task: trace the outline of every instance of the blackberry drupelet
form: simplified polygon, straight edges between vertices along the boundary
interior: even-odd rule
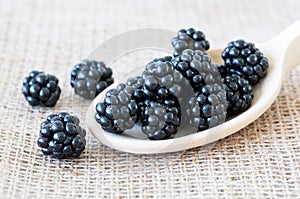
[[[235,74],[230,75],[225,78],[224,79],[224,84],[226,91],[226,96],[228,105],[228,109],[227,110],[228,116],[233,116],[243,112],[248,109],[251,105],[254,95],[251,84],[245,79]]]
[[[24,96],[25,96],[26,101],[32,106],[38,106],[38,105],[42,106],[51,107],[55,106],[55,105],[59,98],[61,93],[61,89],[58,85],[59,80],[53,75],[43,73],[45,72],[35,71],[31,71],[28,76],[24,78],[23,83],[22,91]]]
[[[169,99],[176,99],[180,102],[185,96],[188,91],[189,87],[189,83],[187,80],[179,71],[175,70],[173,65],[171,61],[172,57],[166,56],[168,57],[159,58],[154,60],[148,64],[147,63],[146,70],[143,72],[142,76],[144,83],[142,90],[146,99],[153,100],[157,102],[162,102]]]
[[[70,83],[73,88],[74,86],[75,93],[84,98],[89,99],[94,99],[97,95],[114,82],[114,80],[112,77],[112,72],[111,68],[106,67],[104,63],[92,60],[84,60],[78,64],[74,66],[71,72],[71,79]]]
[[[149,139],[154,140],[158,140],[167,139],[176,134],[180,125],[181,114],[180,113],[180,108],[175,106],[171,108],[163,104],[158,103],[153,101],[147,101],[146,106],[143,110],[141,117],[142,128],[141,129],[143,133],[147,135]]]
[[[194,97],[191,97],[188,103],[186,111],[187,113],[187,120],[191,127],[196,128],[196,130],[201,131],[215,126],[224,122],[226,118],[226,111],[227,107],[226,100],[226,92],[223,86],[216,84],[211,85],[206,85],[202,87],[202,89],[195,93]]]
[[[100,124],[105,131],[112,133],[120,134],[129,129],[133,128],[135,124],[138,120],[138,106],[136,101],[132,99],[134,91],[140,88],[143,84],[142,78],[138,76],[139,77],[131,78],[124,84],[120,84],[114,89],[109,90],[106,94],[104,101],[97,104],[96,107],[96,112],[95,117],[96,121]]]
[[[196,31],[195,29],[191,28],[187,29],[183,29],[179,30],[176,37],[172,38],[172,41],[171,41],[173,48],[174,46],[174,51],[173,55],[175,56],[179,56],[185,49],[197,50],[201,50],[204,51],[209,49],[210,45],[208,41],[206,39],[205,34],[201,31]]]
[[[85,135],[86,137],[86,131],[79,125],[80,121],[79,121],[78,117],[69,114],[69,113],[62,112],[58,114],[52,114],[48,116],[46,120],[41,123],[40,135],[37,141],[38,146],[40,147],[43,154],[51,157],[60,159],[69,158],[74,158],[79,156],[85,148],[86,144]]]
[[[254,43],[248,43],[243,40],[237,40],[229,43],[222,53],[222,57],[225,62],[225,64],[229,69],[230,72],[238,75],[248,80],[251,85],[257,84],[260,80],[266,76],[267,70],[269,65],[268,60],[259,49],[255,47]]]
[[[182,52],[182,55],[175,57],[172,61],[173,64],[175,69],[179,71],[185,78],[189,80],[190,84],[194,90],[196,92],[200,90],[205,85],[211,85],[215,83],[221,84],[222,79],[217,67],[211,63],[211,59],[205,52],[198,50],[192,51],[194,50],[187,49]]]

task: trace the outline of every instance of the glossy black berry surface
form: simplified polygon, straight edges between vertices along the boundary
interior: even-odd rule
[[[51,157],[60,159],[69,158],[73,158],[78,157],[82,153],[85,148],[86,144],[85,135],[86,137],[86,130],[79,125],[80,121],[79,121],[78,117],[68,114],[70,113],[62,112],[58,114],[52,114],[48,116],[46,120],[41,123],[40,132],[39,137],[37,141],[38,146],[40,147],[43,154]]]
[[[243,40],[237,40],[229,43],[222,53],[222,57],[226,65],[231,73],[236,74],[248,80],[251,85],[255,85],[262,79],[266,76],[267,70],[269,66],[268,60],[258,48],[256,48],[254,44],[249,42],[249,43]]]
[[[226,91],[226,96],[228,105],[228,109],[227,110],[228,116],[233,116],[243,112],[247,110],[251,105],[254,95],[252,87],[247,80],[235,74],[230,75],[224,78],[224,84]]]
[[[92,60],[84,60],[77,64],[73,67],[73,68],[71,72],[71,79],[70,83],[73,88],[74,88],[75,92],[75,93],[84,98],[89,99],[94,99],[97,95],[114,82],[114,80],[112,77],[113,72],[111,68],[106,67],[104,63]]]
[[[200,50],[204,51],[209,49],[210,45],[208,41],[206,39],[205,35],[202,31],[198,31],[193,28],[188,28],[190,29],[183,29],[179,30],[176,37],[172,38],[172,41],[171,41],[173,48],[174,46],[174,51],[173,55],[176,56],[180,55],[183,51],[187,49],[196,50]]]
[[[24,78],[23,83],[22,91],[25,98],[28,103],[32,106],[36,106],[41,105],[39,106],[54,107],[57,102],[59,98],[61,93],[61,89],[58,85],[59,79],[53,75],[43,73],[45,72],[35,71],[31,71],[28,76]]]
[[[129,129],[133,128],[135,124],[138,120],[138,107],[137,102],[133,99],[133,95],[136,90],[141,88],[144,82],[142,78],[138,76],[138,77],[131,78],[124,84],[120,84],[115,88],[108,91],[105,98],[103,102],[99,102],[96,106],[96,112],[95,117],[96,121],[100,124],[105,131],[112,133],[120,134]]]
[[[142,128],[141,129],[144,134],[146,134],[149,139],[154,140],[158,140],[167,139],[175,135],[178,131],[178,127],[179,129],[181,119],[180,108],[179,106],[175,106],[169,107],[163,104],[152,101],[147,101],[145,107],[142,112],[141,117]]]
[[[172,61],[174,68],[182,74],[189,81],[191,86],[194,90],[196,92],[200,91],[203,86],[206,85],[211,85],[216,83],[220,83],[222,80],[222,78],[217,67],[211,63],[211,59],[205,52],[198,50],[193,51],[193,50],[188,49],[183,51],[181,55],[172,59]]]
[[[196,92],[194,96],[190,98],[186,109],[187,115],[187,122],[193,127],[197,130],[200,131],[213,127],[224,122],[226,118],[227,107],[226,96],[226,92],[223,86],[216,84],[211,85],[206,85],[201,88],[198,92]]]
[[[185,77],[178,71],[174,69],[174,65],[171,61],[172,57],[167,57],[159,58],[154,60],[147,65],[145,70],[142,75],[144,82],[142,89],[147,100],[151,100],[150,99],[158,102],[162,102],[166,99],[177,98],[178,101],[181,101],[185,97],[189,87],[189,83]]]

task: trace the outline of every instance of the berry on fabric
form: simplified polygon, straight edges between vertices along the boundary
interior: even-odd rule
[[[22,92],[27,102],[32,106],[38,106],[38,105],[42,106],[51,107],[55,106],[59,98],[61,93],[61,89],[58,85],[59,79],[53,75],[43,73],[45,72],[37,71],[31,71],[28,76],[24,78],[23,83]]]
[[[61,159],[78,157],[82,153],[85,148],[86,144],[85,135],[86,137],[86,130],[79,125],[80,121],[77,117],[65,112],[62,112],[58,114],[52,114],[48,116],[46,120],[41,123],[40,132],[39,137],[37,141],[38,146],[40,147],[43,154],[51,157]]]

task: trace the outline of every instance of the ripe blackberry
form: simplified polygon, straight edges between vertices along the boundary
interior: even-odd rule
[[[248,43],[243,40],[237,40],[229,43],[222,53],[222,57],[225,62],[225,64],[229,69],[230,72],[238,75],[248,80],[251,85],[255,85],[266,75],[268,66],[269,66],[267,58],[263,56],[259,49],[255,47],[254,43]]]
[[[248,109],[251,105],[254,95],[251,84],[245,79],[235,74],[230,75],[225,78],[224,79],[224,84],[226,91],[226,95],[228,106],[227,112],[229,116],[233,116],[243,112]]]
[[[202,89],[196,92],[194,96],[190,98],[186,109],[187,115],[188,124],[200,131],[213,127],[224,122],[226,118],[226,111],[227,107],[226,102],[226,94],[225,89],[221,86],[217,84],[211,85],[206,85],[202,87]]]
[[[112,133],[120,134],[129,129],[133,128],[135,124],[138,120],[138,106],[135,100],[131,99],[135,90],[141,87],[143,83],[142,77],[134,77],[136,78],[131,78],[124,84],[120,84],[114,89],[109,90],[106,94],[104,101],[97,104],[96,107],[96,112],[95,117],[96,121],[100,124],[105,131]]]
[[[35,71],[31,71],[28,76],[24,78],[23,83],[22,91],[24,96],[25,96],[26,101],[32,106],[36,106],[38,105],[50,107],[55,106],[55,105],[58,100],[60,96],[61,90],[58,84],[59,80],[53,75],[43,73],[45,72]]]
[[[202,31],[196,31],[195,29],[191,28],[187,29],[183,29],[179,30],[176,37],[172,38],[172,42],[171,40],[172,45],[174,48],[174,56],[178,56],[179,55],[186,49],[196,50],[200,50],[204,51],[209,49],[210,45],[208,41],[206,40],[205,35]]]
[[[175,69],[179,71],[185,78],[189,80],[190,84],[194,90],[196,92],[200,90],[205,85],[211,85],[215,83],[220,83],[222,80],[221,76],[216,66],[211,63],[211,59],[205,52],[198,50],[192,51],[194,50],[187,49],[182,52],[182,55],[175,57],[172,61],[173,64]]]
[[[158,102],[162,102],[165,99],[177,98],[179,101],[184,98],[188,89],[189,83],[185,78],[179,71],[175,70],[173,65],[171,61],[171,57],[167,56],[167,57],[155,59],[146,66],[146,70],[143,72],[142,77],[144,81],[144,86],[143,84],[142,90],[144,94],[146,99],[150,99]]]
[[[147,101],[146,106],[143,111],[141,117],[142,128],[141,129],[143,133],[147,135],[149,139],[154,140],[160,140],[169,138],[177,133],[180,123],[181,116],[179,107],[174,106],[171,108],[163,104],[158,103],[153,101]]]
[[[62,159],[65,158],[74,158],[79,156],[85,148],[86,144],[85,135],[86,137],[86,131],[79,125],[80,121],[79,121],[78,117],[69,114],[69,113],[62,112],[58,114],[52,114],[48,116],[46,120],[41,123],[41,127],[39,137],[37,141],[38,146],[41,147],[41,150],[44,155],[48,155],[54,158]]]
[[[71,79],[70,83],[73,88],[74,86],[75,92],[75,93],[84,98],[89,99],[94,99],[97,95],[114,82],[114,80],[112,77],[112,69],[105,66],[106,65],[102,62],[98,62],[93,60],[84,60],[78,64],[74,66],[71,72]]]

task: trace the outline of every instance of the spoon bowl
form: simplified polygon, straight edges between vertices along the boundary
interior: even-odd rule
[[[172,139],[153,141],[146,138],[137,138],[129,135],[131,133],[122,135],[112,134],[104,131],[94,118],[95,113],[95,107],[97,103],[103,101],[105,96],[106,91],[116,86],[117,82],[112,85],[98,95],[91,104],[88,109],[86,118],[88,127],[91,133],[102,143],[112,148],[123,151],[133,153],[145,154],[164,153],[180,151],[208,144],[226,137],[240,130],[261,116],[272,104],[275,100],[281,88],[283,77],[294,67],[300,63],[300,21],[299,21],[289,27],[279,35],[265,42],[256,45],[257,48],[260,49],[269,60],[269,68],[267,74],[267,76],[254,87],[254,98],[251,107],[243,113],[215,127],[202,131],[178,137]],[[208,52],[214,63],[223,63],[221,56],[222,49],[213,49]],[[144,68],[138,68],[134,71],[141,73]],[[139,130],[134,128],[131,132],[136,132]],[[92,58],[96,58],[94,54]]]

